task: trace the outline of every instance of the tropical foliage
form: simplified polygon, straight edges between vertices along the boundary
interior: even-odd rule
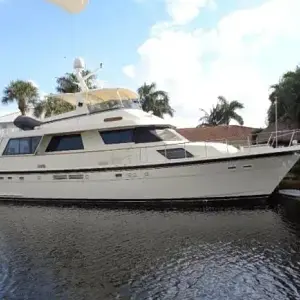
[[[298,128],[300,125],[300,68],[298,65],[295,70],[287,72],[281,77],[278,83],[271,86],[272,90],[269,96],[270,106],[268,112],[268,123],[274,123],[275,119],[275,102],[277,98],[277,115],[278,119],[282,122],[290,122],[297,125]]]
[[[75,107],[69,103],[58,98],[52,95],[48,95],[50,96],[45,97],[45,99],[38,102],[35,106],[34,111],[34,115],[39,118],[43,115],[45,118],[71,111],[75,109]]]
[[[57,79],[57,85],[56,89],[58,93],[71,93],[80,92],[80,89],[78,85],[78,81],[75,74],[73,73],[65,73],[65,75],[58,78]],[[95,75],[91,75],[86,81],[86,83],[89,89],[93,89],[96,88],[95,81],[96,80],[96,76]],[[88,75],[92,73],[88,70],[84,70],[83,69],[82,74],[83,77]]]
[[[212,126],[225,125],[229,125],[232,120],[234,120],[240,124],[241,125],[245,124],[244,123],[243,119],[236,111],[244,108],[244,105],[238,101],[234,100],[233,101],[229,101],[224,97],[219,95],[217,104],[211,108],[212,109],[208,112],[203,109],[200,110],[204,113],[204,116],[200,118],[198,127],[203,126]]]
[[[154,83],[148,84],[144,83],[137,91],[139,96],[142,107],[143,110],[147,112],[152,111],[154,115],[155,115],[162,118],[166,114],[173,116],[174,112],[174,109],[170,106],[169,101],[169,97],[167,92],[161,90],[157,90],[156,84]]]
[[[30,104],[33,105],[37,102],[39,97],[39,93],[37,87],[32,84],[32,83],[28,81],[18,80],[14,80],[16,81],[11,81],[8,86],[4,88],[2,100],[3,105],[4,104],[8,104],[16,102],[20,111],[22,115],[25,115],[27,111]]]

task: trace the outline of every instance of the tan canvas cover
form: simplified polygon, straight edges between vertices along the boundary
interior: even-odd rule
[[[47,1],[54,4],[59,6],[66,10],[70,13],[78,13],[82,11],[85,7],[88,4],[89,0],[45,0]]]
[[[58,94],[54,96],[68,102],[73,105],[76,105],[77,101],[77,96],[79,96],[83,97],[86,103],[89,104],[94,104],[107,101],[110,100],[117,100],[122,99],[120,100],[133,99],[138,99],[138,95],[134,92],[128,89],[122,88],[103,88],[105,89],[101,89],[91,90],[87,92],[75,93],[76,94],[72,93]]]

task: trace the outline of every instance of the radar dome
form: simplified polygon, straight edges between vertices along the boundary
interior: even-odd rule
[[[85,63],[83,59],[84,58],[77,57],[79,58],[75,58],[73,65],[74,69],[85,69]]]

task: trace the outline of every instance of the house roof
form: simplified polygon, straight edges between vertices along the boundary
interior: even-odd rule
[[[177,129],[178,132],[186,138],[191,141],[205,141],[230,140],[232,141],[245,140],[252,135],[252,131],[256,129],[256,128],[247,127],[243,126],[235,125],[222,125],[220,126],[214,126],[191,128],[185,128]]]
[[[11,113],[1,116],[0,117],[0,123],[10,123],[14,121],[16,117],[17,117],[21,114],[20,113],[19,111]]]
[[[20,111],[18,109],[18,111],[7,114],[0,116],[0,123],[11,123],[20,115],[21,115]],[[32,118],[33,114],[33,107],[29,107],[29,109],[27,113],[26,114],[27,116],[31,116]]]

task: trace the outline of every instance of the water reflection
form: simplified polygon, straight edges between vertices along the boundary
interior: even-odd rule
[[[0,299],[281,299],[297,299],[299,295],[300,278],[299,229],[298,219],[290,219],[283,208],[238,209],[184,210],[120,210],[71,208],[6,206],[2,205],[0,209]]]

